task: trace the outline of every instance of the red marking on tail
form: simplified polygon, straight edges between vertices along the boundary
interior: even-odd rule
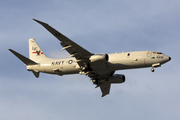
[[[31,52],[35,54],[36,53],[37,55],[37,52]],[[43,52],[40,53],[43,54]]]

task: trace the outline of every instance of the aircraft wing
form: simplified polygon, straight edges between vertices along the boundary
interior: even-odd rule
[[[63,47],[62,51],[64,49],[68,51],[71,56],[71,57],[75,57],[77,60],[77,62],[81,68],[85,68],[88,67],[89,63],[89,56],[90,58],[93,54],[88,51],[77,44],[68,38],[58,31],[56,30],[52,27],[46,23],[40,21],[35,19],[32,19],[42,25],[45,28],[52,34],[60,41],[61,41],[61,44]],[[114,71],[108,71],[102,74],[103,73],[93,73],[93,71],[92,72],[93,74],[91,76],[91,71],[86,72],[88,73],[84,73],[89,76],[92,80],[103,81],[102,83],[98,84],[98,87],[100,87],[102,93],[102,97],[110,93],[110,88],[111,84],[107,81],[108,77],[112,76],[114,73]]]
[[[92,80],[96,80],[97,81],[96,85],[97,84],[96,88],[99,87],[100,87],[102,93],[102,97],[103,97],[108,94],[110,93],[110,91],[111,83],[108,82],[108,78],[112,76],[113,75],[115,71],[106,71],[108,72],[100,73],[96,73],[95,76],[92,76],[88,75]]]
[[[59,40],[61,41],[61,44],[63,47],[62,51],[64,49],[68,51],[71,56],[71,57],[75,57],[78,60],[83,59],[87,59],[92,55],[94,55],[88,51],[77,44],[68,38],[58,31],[56,30],[52,27],[46,23],[40,21],[35,19],[32,19],[42,25],[44,27]]]
[[[106,82],[107,83],[100,84],[100,88],[102,93],[102,97],[103,97],[108,94],[109,94],[111,85],[110,83]]]

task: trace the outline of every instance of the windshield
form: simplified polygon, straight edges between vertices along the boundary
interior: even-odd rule
[[[156,53],[158,54],[162,54],[164,53],[158,52]]]

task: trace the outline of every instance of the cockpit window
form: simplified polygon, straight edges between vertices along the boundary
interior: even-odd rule
[[[158,54],[162,54],[164,53],[158,52],[156,53]]]

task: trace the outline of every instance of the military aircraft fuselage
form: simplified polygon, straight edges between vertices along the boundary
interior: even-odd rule
[[[96,70],[96,72],[100,72],[103,73],[103,71],[107,72],[108,70],[111,71],[121,70],[128,69],[143,68],[148,67],[152,67],[154,64],[154,67],[159,67],[163,64],[169,61],[171,58],[159,52],[151,51],[137,51],[133,52],[124,52],[120,53],[108,54],[108,61],[102,61],[92,62],[90,66],[91,68]],[[30,72],[32,70],[46,73],[53,74],[61,75],[74,74],[78,74],[80,70],[80,68],[78,64],[77,65],[77,60],[74,58],[67,58],[65,59],[50,59],[47,61],[40,62],[40,64],[36,65],[28,65],[27,68]]]
[[[97,85],[95,88],[100,87],[102,93],[102,97],[109,94],[111,84],[121,83],[125,83],[125,75],[121,74],[114,74],[116,70],[120,70],[140,68],[151,67],[151,71],[154,72],[154,68],[159,67],[163,64],[171,60],[170,56],[167,56],[160,52],[152,51],[143,51],[125,52],[109,54],[102,53],[100,54],[94,54],[90,52],[74,42],[64,35],[46,23],[35,19],[34,20],[40,24],[46,29],[55,37],[59,40],[61,47],[62,45],[62,50],[66,50],[70,55],[70,57],[65,59],[55,59],[49,58],[44,54],[42,50],[36,42],[34,38],[29,39],[29,58],[26,57],[11,49],[9,49],[12,53],[22,61],[26,66],[28,71],[32,71],[36,78],[38,78],[40,73],[41,72],[50,74],[54,74],[62,76],[62,75],[75,74],[83,74],[88,76],[92,80],[93,84]]]

